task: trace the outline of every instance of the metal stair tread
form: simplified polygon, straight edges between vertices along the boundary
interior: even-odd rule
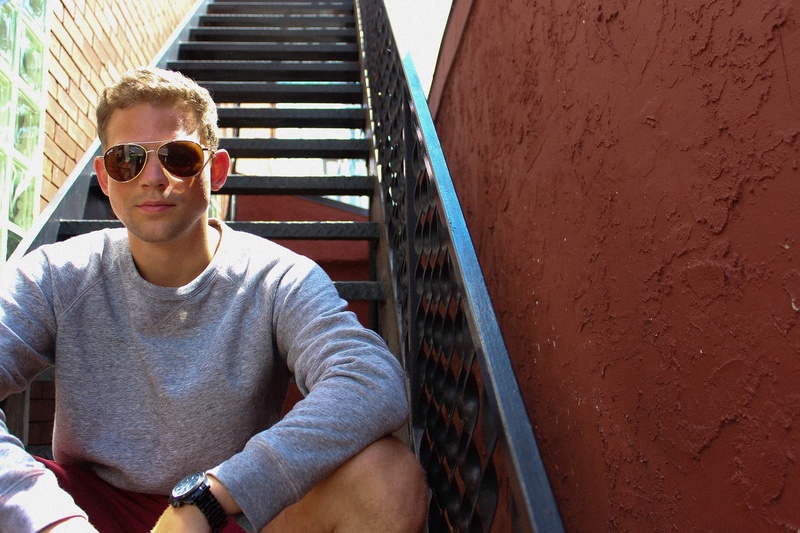
[[[375,176],[263,176],[236,174],[230,174],[223,187],[218,191],[213,191],[212,194],[259,195],[335,196],[368,196],[374,193]],[[96,176],[93,174],[89,185],[90,191],[97,193],[99,198],[105,199]]]
[[[327,103],[358,104],[362,103],[362,89],[360,83],[285,83],[264,81],[260,82],[224,81],[219,82],[198,80],[200,84],[209,90],[217,103]]]
[[[219,127],[258,128],[333,128],[364,129],[366,125],[366,113],[361,107],[354,107],[334,109],[326,108],[312,108],[236,107],[219,107],[218,111]]]
[[[236,174],[228,175],[226,183],[218,193],[223,194],[252,195],[259,194],[284,195],[321,196],[325,195],[340,196],[364,196],[373,194],[375,177],[369,176],[305,176],[297,177],[275,176],[256,176]]]
[[[379,238],[380,226],[377,222],[329,221],[255,221],[251,222],[233,221],[225,223],[232,228],[273,240],[367,240],[374,241]],[[73,220],[60,220],[58,240],[64,240],[70,237],[102,229],[123,227],[119,220],[98,220],[77,219]]]
[[[358,66],[358,46],[354,43],[316,43],[312,42],[298,43],[252,42],[229,40],[225,41],[198,41],[181,43],[178,60],[242,60],[251,57],[256,59],[318,61],[322,60],[345,61],[354,61]]]
[[[356,43],[357,35],[355,28],[305,28],[301,27],[285,28],[281,26],[250,27],[232,26],[211,26],[209,27],[195,27],[189,30],[189,42],[198,41],[210,42],[219,41],[279,43],[343,43],[352,44]]]
[[[210,15],[223,14],[232,14],[299,13],[321,13],[328,14],[353,13],[353,3],[331,2],[313,4],[294,2],[252,2],[240,1],[238,2],[213,2],[208,5],[207,12]]]
[[[269,138],[265,139],[249,138],[226,137],[220,139],[220,146],[228,151],[233,158],[312,158],[335,159],[360,159],[369,157],[369,141],[365,139],[283,139]]]
[[[355,28],[355,19],[354,15],[320,16],[287,15],[277,14],[273,15],[251,14],[209,14],[200,16],[198,21],[200,26],[226,26],[253,27],[264,26],[331,28]]]
[[[358,62],[352,61],[284,61],[262,60],[180,60],[169,62],[167,66],[170,70],[177,70],[197,80],[230,81],[310,81],[322,82],[327,81],[350,82],[358,82],[360,78],[360,68]]]
[[[337,289],[341,298],[349,301],[358,300],[384,301],[386,298],[386,290],[383,283],[378,281],[334,281],[334,285]]]

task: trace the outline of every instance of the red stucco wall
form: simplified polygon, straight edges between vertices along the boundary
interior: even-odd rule
[[[436,120],[443,146],[517,373],[567,531],[797,531],[800,527],[800,156],[800,4],[795,0],[753,0],[632,2],[625,0],[562,2],[474,0],[446,82]]]

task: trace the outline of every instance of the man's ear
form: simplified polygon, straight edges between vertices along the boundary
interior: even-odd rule
[[[227,151],[221,148],[220,150],[216,151],[211,162],[211,173],[210,182],[212,191],[217,191],[221,189],[227,178],[229,171],[231,159]]]
[[[107,196],[109,195],[108,190],[108,181],[109,179],[102,158],[99,156],[94,158],[93,163],[93,167],[95,172],[97,176],[98,181],[102,191]]]

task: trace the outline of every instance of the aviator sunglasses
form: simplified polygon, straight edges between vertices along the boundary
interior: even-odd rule
[[[199,174],[213,157],[214,151],[190,140],[175,140],[166,142],[157,148],[150,151],[137,143],[126,143],[113,146],[104,153],[103,160],[107,174],[114,180],[121,183],[133,180],[141,174],[148,160],[148,153],[155,152],[163,168],[170,174],[179,178],[190,178]],[[206,151],[211,152],[211,156],[207,161],[204,154]]]

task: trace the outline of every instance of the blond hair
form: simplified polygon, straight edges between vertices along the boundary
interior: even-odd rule
[[[149,104],[159,106],[176,106],[185,110],[191,114],[202,144],[213,150],[217,150],[219,143],[217,129],[217,113],[216,106],[209,92],[191,79],[178,72],[151,67],[142,67],[125,72],[117,82],[106,87],[100,96],[96,112],[97,126],[98,133],[102,146],[107,148],[107,129],[109,120],[116,109],[123,109],[142,104]]]

